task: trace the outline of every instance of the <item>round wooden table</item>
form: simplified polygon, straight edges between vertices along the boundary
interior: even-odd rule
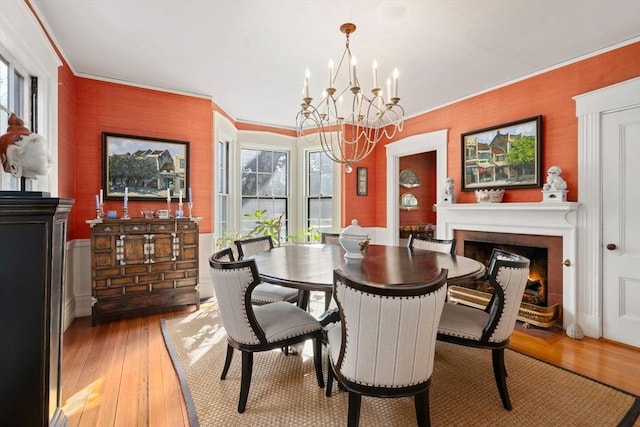
[[[338,268],[358,280],[382,286],[399,286],[427,282],[435,279],[443,268],[448,270],[447,284],[472,281],[484,275],[485,268],[481,263],[469,258],[425,250],[397,246],[369,245],[363,260],[349,260],[344,258],[344,251],[340,245],[315,245],[288,245],[252,255],[255,260],[262,280],[267,282],[309,291],[331,291],[333,286],[333,271]]]

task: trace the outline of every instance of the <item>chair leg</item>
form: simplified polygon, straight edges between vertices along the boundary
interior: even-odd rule
[[[348,422],[347,427],[358,427],[359,423],[360,412],[361,402],[361,395],[353,392],[349,392],[348,409]]]
[[[324,381],[322,361],[322,336],[320,335],[313,339],[314,346],[313,350],[314,356],[314,361],[317,380],[318,385],[321,389],[325,386]]]
[[[331,302],[332,295],[332,291],[326,291],[325,294],[325,301],[324,299],[325,305],[324,304],[325,313],[329,308],[329,306]]]
[[[227,345],[227,350],[225,362],[221,376],[221,380],[225,379],[229,369],[232,360],[234,349],[231,345]]]
[[[253,359],[253,352],[242,351],[242,365],[241,384],[240,397],[238,405],[238,412],[242,414],[245,410],[248,397],[249,389],[251,380]]]
[[[506,368],[504,362],[504,348],[500,348],[498,349],[493,349],[492,354],[493,368],[495,380],[501,397],[504,408],[511,411],[512,407],[508,392],[506,380]]]
[[[332,389],[334,377],[333,369],[330,358],[328,356],[328,373],[327,378],[326,393],[326,397],[330,397],[332,393]]]
[[[419,427],[430,427],[430,418],[429,395],[429,388],[424,391],[419,393],[414,396],[416,415],[417,422]]]

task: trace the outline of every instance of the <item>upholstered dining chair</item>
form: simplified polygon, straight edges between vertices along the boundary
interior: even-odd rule
[[[495,379],[504,408],[508,410],[512,409],[507,387],[506,378],[507,374],[504,359],[504,351],[508,344],[515,325],[522,297],[528,278],[530,261],[526,258],[503,250],[494,249],[490,259],[487,280],[493,288],[493,294],[485,310],[454,303],[447,302],[444,307],[438,330],[437,339],[443,341],[466,346],[488,349],[492,351],[493,370]]]
[[[331,395],[334,376],[349,394],[348,415],[348,427],[358,426],[362,395],[389,398],[414,396],[417,422],[419,426],[430,426],[429,401],[429,390],[434,363],[437,327],[445,300],[447,270],[443,269],[437,278],[431,282],[412,285],[378,285],[358,282],[338,269],[334,271],[334,298],[338,306],[340,321],[327,329],[327,336],[329,365],[326,395]]]
[[[293,303],[298,302],[300,292],[296,289],[263,282],[256,286],[251,295],[253,304],[260,305],[282,301]],[[273,240],[269,235],[259,237],[235,241],[238,255],[238,260],[244,260],[256,253],[273,249]]]
[[[314,361],[317,383],[320,388],[324,387],[322,355],[323,328],[315,318],[297,306],[286,302],[276,302],[255,307],[248,296],[260,282],[259,272],[254,259],[233,262],[231,248],[225,248],[213,254],[209,260],[211,277],[219,307],[223,325],[227,333],[227,351],[221,379],[225,379],[229,370],[235,348],[242,353],[240,398],[237,409],[240,414],[245,411],[249,393],[253,364],[253,353],[280,348],[284,348],[310,339],[314,340],[313,347]]]
[[[438,252],[447,253],[454,255],[456,246],[456,239],[451,239],[445,240],[426,237],[421,237],[414,234],[410,234],[408,248],[426,249]]]
[[[321,235],[321,243],[326,244],[332,244],[339,245],[340,243],[339,241],[340,233],[322,232]]]
[[[340,245],[339,236],[340,238],[340,233],[321,232],[321,243],[323,244]],[[331,302],[332,291],[325,291],[324,301],[325,305],[323,306],[326,312],[329,308]]]

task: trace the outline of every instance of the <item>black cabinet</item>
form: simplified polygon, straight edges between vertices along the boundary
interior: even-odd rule
[[[8,196],[0,195],[0,343],[0,424],[16,426],[66,426],[67,420],[61,409],[62,319],[64,267],[67,221],[73,200],[56,198]]]

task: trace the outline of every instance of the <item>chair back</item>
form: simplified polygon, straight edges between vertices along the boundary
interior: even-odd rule
[[[332,233],[325,232],[321,233],[321,243],[326,244],[330,244],[339,245],[339,238],[340,234],[338,233]]]
[[[437,329],[445,299],[447,270],[443,269],[438,277],[431,282],[405,286],[366,284],[355,280],[340,270],[334,271],[334,294],[340,314],[342,333],[339,350],[333,347],[330,350],[338,373],[349,381],[368,386],[381,387],[401,387],[424,383],[430,379],[433,369]]]
[[[238,256],[238,260],[243,260],[257,253],[266,251],[270,250],[274,247],[272,238],[269,236],[263,236],[249,239],[238,240],[234,242],[237,248]]]
[[[490,315],[490,319],[483,331],[482,341],[495,342],[502,342],[508,339],[513,331],[528,278],[530,261],[524,257],[504,250],[494,249],[490,258],[488,280],[494,290],[492,297],[486,309]]]
[[[210,258],[210,273],[224,328],[231,339],[241,344],[256,345],[266,342],[264,333],[257,322],[252,308],[250,296],[253,288],[260,283],[259,274],[254,260],[235,261],[226,261],[232,253],[230,248],[226,248],[213,254]]]
[[[412,234],[411,233],[409,240],[409,248],[424,249],[444,253],[455,255],[456,239],[445,240],[441,239],[437,239],[426,237],[422,237]]]

